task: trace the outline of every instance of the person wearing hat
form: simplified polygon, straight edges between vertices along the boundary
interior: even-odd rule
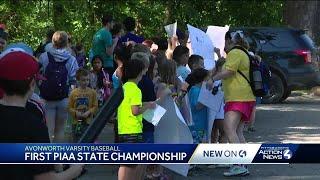
[[[46,125],[43,121],[39,119],[27,110],[25,106],[26,106],[27,101],[34,91],[36,84],[36,80],[44,79],[39,73],[39,66],[35,58],[22,50],[12,49],[8,49],[0,55],[0,86],[4,92],[3,98],[0,101],[0,115],[1,119],[0,134],[0,143],[48,143],[50,142]],[[45,164],[47,165],[33,165],[0,165],[0,177],[4,179],[71,179],[79,176],[83,167],[82,165],[73,165],[68,169],[60,173],[55,173],[53,165]]]
[[[45,122],[46,122],[44,106],[44,102],[41,99],[38,94],[35,93],[34,92],[28,100],[26,105],[26,109],[33,114],[41,119]],[[31,47],[24,43],[20,42],[16,43],[12,43],[7,46],[5,51],[7,52],[16,51],[22,51],[26,53],[31,56],[33,56],[33,50]],[[3,93],[0,87],[1,94],[0,92],[0,99],[2,98],[3,94]]]

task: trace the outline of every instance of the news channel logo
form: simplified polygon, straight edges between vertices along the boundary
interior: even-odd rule
[[[289,147],[261,147],[258,154],[261,155],[263,160],[290,160],[292,158],[293,154]]]
[[[247,155],[247,151],[245,150],[206,150],[208,151],[204,151],[203,154],[204,157],[209,157],[226,158],[231,158],[229,157],[233,158],[236,157],[245,158]]]

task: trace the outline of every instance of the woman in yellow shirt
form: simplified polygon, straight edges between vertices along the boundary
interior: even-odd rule
[[[242,50],[233,47],[240,46],[248,50],[249,46],[242,33],[243,32],[236,32],[231,39],[230,31],[226,35],[226,47],[228,54],[222,71],[216,74],[213,78],[213,80],[222,80],[223,88],[226,102],[225,107],[225,111],[224,130],[227,136],[230,143],[245,143],[245,139],[243,135],[244,125],[250,121],[251,114],[253,109],[255,105],[255,97],[248,82],[246,80],[238,71],[241,71],[245,76],[249,78],[250,63],[249,58],[246,53]],[[235,165],[230,168],[229,172],[224,173],[225,176],[248,175],[249,173],[248,169],[244,166],[240,165]]]

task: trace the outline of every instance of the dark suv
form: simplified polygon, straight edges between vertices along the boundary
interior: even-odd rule
[[[250,50],[261,56],[263,61],[269,65],[272,72],[270,95],[262,99],[264,103],[276,103],[284,101],[290,95],[292,90],[304,89],[308,89],[318,85],[320,85],[320,74],[318,64],[319,59],[317,50],[314,43],[306,33],[306,31],[289,28],[260,27],[258,28],[239,28],[229,29],[232,31],[240,30],[244,32],[250,45]]]

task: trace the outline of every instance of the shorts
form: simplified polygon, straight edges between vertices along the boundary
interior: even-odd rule
[[[241,120],[247,123],[250,122],[251,117],[253,109],[254,108],[256,104],[255,101],[252,101],[248,102],[227,102],[225,105],[225,113],[229,112],[230,111],[237,111],[241,113],[242,115],[242,116]]]
[[[143,143],[143,137],[142,133],[138,133],[136,134],[119,134],[118,137],[118,143]]]
[[[143,143],[143,137],[142,133],[137,133],[139,134],[118,134],[118,143]],[[124,166],[133,168],[137,166],[139,164],[121,164],[121,166]]]

